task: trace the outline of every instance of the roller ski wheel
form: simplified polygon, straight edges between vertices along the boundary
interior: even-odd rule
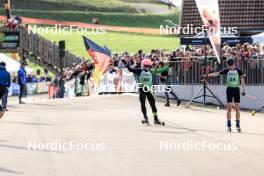
[[[182,102],[183,101],[178,101],[177,104],[177,106],[180,106]]]
[[[147,120],[142,120],[142,124],[145,125],[149,126],[149,121]]]
[[[236,129],[238,133],[241,133],[241,128],[240,127],[236,127],[238,128]]]
[[[165,122],[155,121],[154,120],[154,124],[157,125],[161,126],[165,126]]]
[[[1,112],[0,110],[0,118],[1,120],[6,110],[2,110]]]
[[[228,127],[227,132],[231,133],[232,132],[232,128],[230,127]]]
[[[170,104],[167,103],[163,106],[167,107],[170,107]]]

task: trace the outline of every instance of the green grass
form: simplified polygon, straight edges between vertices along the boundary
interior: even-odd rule
[[[131,2],[133,3],[137,2],[148,3],[155,3],[155,1],[149,0],[96,0],[12,0],[11,2],[13,7],[16,9],[25,9],[46,10],[82,10],[80,11],[87,10],[91,11],[112,12],[124,12],[135,13],[138,11],[133,7],[131,6]]]
[[[120,26],[131,27],[142,27],[159,28],[160,25],[165,23],[165,20],[171,20],[178,24],[180,11],[176,9],[173,11],[174,13],[163,15],[157,15],[145,13],[135,13],[135,9],[131,6],[131,2],[153,3],[153,0],[12,0],[12,15],[17,15],[26,17],[47,19],[65,21],[75,21],[87,23],[91,23],[93,18],[95,17],[99,18],[101,24],[108,25]],[[5,15],[4,11],[1,7],[0,11],[0,15]]]
[[[159,28],[161,24],[168,24],[164,21],[167,20],[171,20],[177,23],[178,23],[179,19],[179,12],[173,14],[165,15],[138,14],[116,13],[95,13],[97,12],[90,13],[86,12],[68,11],[58,11],[32,10],[13,10],[13,14],[14,14],[27,17],[36,18],[41,18],[54,20],[69,21],[75,21],[87,23],[91,23],[92,19],[92,18],[97,17],[99,18],[101,24],[108,25],[118,26],[133,27],[140,27]],[[2,10],[0,14],[4,15]]]
[[[97,7],[124,7],[130,4],[131,3],[155,3],[155,1],[151,0],[27,0],[27,2],[43,2],[47,3],[48,2],[60,4],[62,3],[77,4],[78,4]],[[15,2],[19,0],[13,0]]]
[[[157,3],[156,0],[122,0],[122,1],[136,3]]]
[[[179,16],[180,12],[177,9],[173,11],[174,13],[163,15],[157,15],[145,13],[130,13],[135,11],[129,2],[134,2],[153,3],[153,0],[99,0],[12,0],[12,15],[16,15],[33,18],[39,18],[55,20],[66,21],[74,21],[87,23],[91,23],[93,18],[95,17],[99,18],[101,24],[108,25],[120,26],[131,27],[141,27],[158,28],[162,24],[166,24],[164,20],[170,20],[179,23]],[[5,15],[4,10],[0,7],[0,15]]]
[[[140,49],[142,49],[146,52],[150,52],[151,49],[158,48],[162,48],[170,51],[171,50],[177,48],[179,45],[179,40],[177,37],[173,36],[148,35],[138,34],[124,33],[116,32],[106,32],[106,34],[100,35],[84,35],[102,46],[107,46],[113,53],[118,52],[122,52],[126,50],[132,53],[136,52]],[[68,35],[64,34],[58,35],[53,35],[49,33],[42,36],[52,41],[66,40],[66,49],[79,56],[86,58],[88,58],[83,42],[82,36],[75,33]]]

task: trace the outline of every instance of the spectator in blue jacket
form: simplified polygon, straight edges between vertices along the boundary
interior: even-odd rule
[[[6,93],[8,89],[9,88],[11,83],[11,79],[10,75],[6,70],[5,65],[6,67],[6,63],[4,62],[0,62],[0,101]],[[5,110],[0,104],[0,118],[2,118],[4,114]]]
[[[26,76],[27,74],[25,68],[27,65],[27,63],[26,62],[22,62],[21,65],[20,69],[18,71],[18,83],[20,87],[19,100],[19,104],[26,104],[22,101],[22,97],[26,96],[25,95],[27,80]]]

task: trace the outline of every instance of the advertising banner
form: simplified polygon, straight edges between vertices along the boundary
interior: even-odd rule
[[[37,84],[35,83],[28,83],[27,86],[27,94],[29,95],[33,95],[37,94]]]
[[[9,90],[9,96],[12,96],[19,95],[20,89],[19,85],[16,83],[12,83]]]
[[[37,93],[39,94],[44,93],[48,93],[49,87],[50,82],[40,82],[42,83],[38,83],[37,86]]]
[[[8,32],[4,31],[6,32],[0,32],[0,49],[17,49],[19,46],[20,41],[19,32],[11,32],[13,31]]]
[[[137,83],[133,73],[129,72],[127,68],[123,69],[122,70],[122,76],[121,80],[122,92],[134,92],[138,91],[136,89],[136,83]]]
[[[115,72],[112,72],[108,71],[104,74],[103,75],[100,82],[100,90],[99,88],[100,92],[99,90],[100,93],[104,92],[107,93],[116,92],[115,79]]]
[[[66,82],[65,85],[65,97],[66,97],[70,98],[75,97],[75,79],[73,79],[71,80]]]

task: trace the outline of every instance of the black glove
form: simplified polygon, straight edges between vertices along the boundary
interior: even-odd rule
[[[201,74],[201,79],[205,79],[209,77],[208,76],[207,74],[203,74],[202,76]]]

